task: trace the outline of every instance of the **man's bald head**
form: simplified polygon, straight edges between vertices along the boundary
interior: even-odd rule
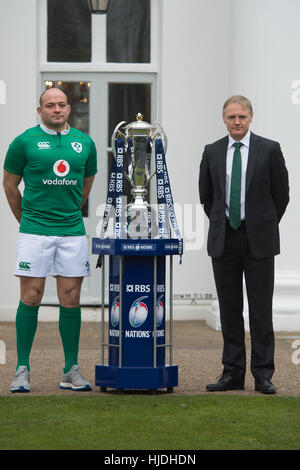
[[[40,105],[37,110],[41,118],[42,123],[48,128],[59,132],[68,128],[67,122],[70,112],[71,108],[68,102],[66,94],[61,90],[57,88],[50,88],[43,92],[40,98]]]
[[[40,107],[44,106],[43,105],[44,98],[62,95],[66,101],[67,103],[68,101],[66,94],[63,91],[58,88],[50,88],[48,89],[47,89],[42,93],[40,97],[39,102]]]

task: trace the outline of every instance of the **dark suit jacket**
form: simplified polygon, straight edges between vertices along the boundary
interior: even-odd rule
[[[284,213],[289,200],[289,189],[288,174],[279,143],[256,135],[251,132],[246,177],[245,222],[247,237],[252,254],[256,258],[272,257],[280,252],[279,231],[278,224]],[[225,240],[226,222],[225,205],[226,159],[228,144],[228,136],[205,147],[200,167],[199,186],[200,200],[210,221],[207,246],[209,255],[217,258],[223,255]]]

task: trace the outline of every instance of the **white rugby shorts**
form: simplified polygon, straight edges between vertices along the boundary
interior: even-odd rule
[[[19,233],[18,238],[17,260],[14,275],[19,276],[39,277],[56,276],[58,275],[66,277],[82,277],[90,275],[90,271],[88,245],[86,236],[48,236]]]

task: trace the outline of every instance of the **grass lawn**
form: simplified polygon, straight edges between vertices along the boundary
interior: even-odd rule
[[[99,395],[99,397],[84,395],[37,397],[25,395],[0,397],[0,450],[18,449],[37,450],[76,450],[186,450],[259,450],[300,449],[300,399],[291,397],[209,395],[191,396],[169,395]]]

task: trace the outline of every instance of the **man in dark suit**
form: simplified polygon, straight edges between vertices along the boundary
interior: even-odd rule
[[[272,318],[272,304],[274,281],[274,256],[280,253],[278,225],[289,201],[289,191],[288,174],[279,143],[256,135],[249,130],[253,115],[252,105],[248,99],[237,94],[226,101],[223,108],[223,120],[228,130],[229,135],[205,147],[200,167],[199,186],[200,199],[210,223],[207,243],[208,253],[211,257],[220,310],[221,324],[224,344],[222,357],[223,373],[217,383],[207,385],[207,391],[239,390],[244,388],[246,362],[245,337],[243,315],[243,274],[245,278],[249,309],[249,320],[251,339],[251,371],[255,380],[255,390],[265,393],[273,394],[277,391],[271,380],[274,370],[274,336]]]

